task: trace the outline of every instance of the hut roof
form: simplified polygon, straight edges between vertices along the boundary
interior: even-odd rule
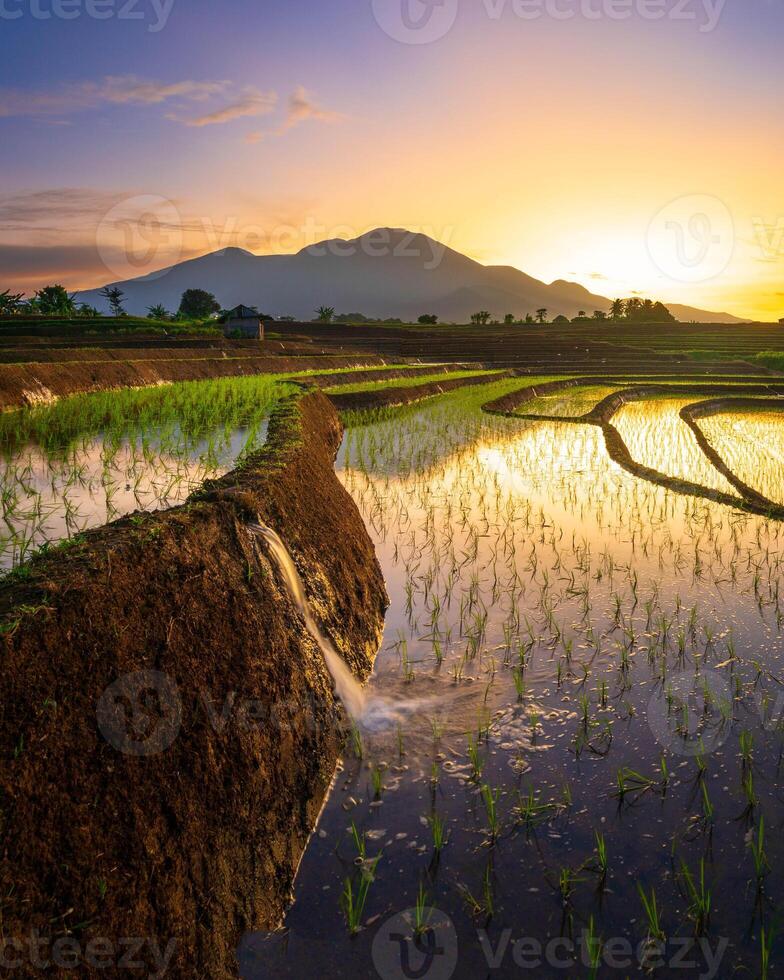
[[[257,309],[243,305],[239,305],[225,314],[225,319],[259,319],[260,315]]]

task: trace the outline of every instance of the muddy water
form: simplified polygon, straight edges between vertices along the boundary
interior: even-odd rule
[[[759,976],[767,944],[774,963],[783,946],[771,933],[783,895],[780,779],[783,658],[779,596],[782,525],[649,485],[622,471],[607,458],[599,428],[503,420],[463,414],[446,403],[348,434],[337,465],[373,536],[392,600],[383,645],[367,695],[411,705],[407,714],[385,727],[358,727],[301,867],[294,902],[281,933],[246,935],[239,952],[242,976],[408,977],[592,976],[591,957],[598,952],[598,976],[639,976],[642,962],[654,976]],[[673,403],[628,406],[618,423],[636,457],[665,472],[718,481],[678,427]],[[662,938],[653,943],[637,885],[656,895]],[[762,481],[767,460],[748,461]],[[348,896],[359,910],[349,931]],[[597,839],[606,847],[606,871],[602,870]]]

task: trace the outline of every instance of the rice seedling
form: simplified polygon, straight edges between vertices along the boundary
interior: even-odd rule
[[[650,896],[647,895],[642,883],[638,882],[637,887],[643,907],[646,918],[648,931],[648,941],[655,940],[653,941],[664,942],[666,937],[661,925],[660,920],[655,891],[652,887]]]
[[[775,930],[767,928],[763,923],[760,929],[760,980],[767,980],[770,976],[772,950],[776,934]]]
[[[752,854],[754,865],[756,882],[758,887],[760,887],[764,878],[770,869],[770,864],[766,853],[765,844],[764,817],[761,816],[759,822],[756,836],[750,831],[748,844]]]
[[[500,821],[498,813],[498,804],[500,797],[500,789],[492,790],[489,785],[483,784],[480,788],[481,795],[485,808],[488,824],[489,831],[488,835],[491,843],[495,843],[500,831]]]
[[[602,958],[603,944],[601,937],[597,937],[595,930],[594,919],[592,915],[589,920],[589,926],[586,934],[585,947],[588,953],[589,979],[593,980],[597,977]]]
[[[448,832],[444,821],[438,813],[434,812],[428,819],[428,823],[430,827],[432,836],[434,850],[436,854],[440,854],[443,848],[448,842]]]
[[[705,861],[703,857],[700,861],[699,874],[695,877],[684,861],[681,861],[681,879],[685,888],[687,899],[689,903],[688,913],[693,923],[696,936],[701,936],[706,933],[710,918],[712,899],[712,894],[710,889],[705,886]]]
[[[358,863],[363,863],[366,859],[366,842],[364,833],[360,834],[353,820],[352,821],[350,831],[357,853],[357,859]]]
[[[472,779],[479,781],[484,767],[484,761],[481,756],[477,743],[469,732],[467,736],[467,750],[472,769]]]
[[[381,858],[377,858],[368,865],[364,865],[359,876],[359,880],[355,882],[350,878],[345,879],[340,898],[340,903],[350,934],[353,935],[360,931],[365,908],[371,884],[375,879],[376,866]]]
[[[595,864],[602,886],[606,879],[608,872],[608,856],[606,842],[603,834],[597,831],[595,834],[596,847],[595,848]]]
[[[350,730],[350,738],[352,750],[355,758],[361,761],[364,757],[364,745],[361,730],[353,723]]]

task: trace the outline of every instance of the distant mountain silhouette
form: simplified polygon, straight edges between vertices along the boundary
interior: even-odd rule
[[[485,266],[424,235],[388,228],[378,229],[352,240],[335,239],[310,246],[296,254],[259,256],[239,248],[229,248],[189,260],[147,277],[116,283],[126,294],[125,307],[129,314],[144,315],[149,307],[159,303],[176,312],[185,289],[198,288],[212,292],[225,309],[244,303],[275,316],[288,315],[300,320],[311,320],[317,307],[327,305],[340,312],[359,310],[369,317],[414,320],[422,313],[435,313],[442,321],[467,322],[476,311],[486,310],[499,319],[509,312],[519,318],[545,307],[550,315],[576,316],[579,311],[609,310],[610,300],[572,282],[558,280],[548,285],[510,266]],[[678,319],[711,322],[742,322],[729,314],[708,312],[676,304],[666,304]],[[96,290],[80,293],[78,299],[108,312],[106,301]]]

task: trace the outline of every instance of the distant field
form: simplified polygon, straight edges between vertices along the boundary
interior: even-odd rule
[[[29,336],[34,337],[57,337],[138,334],[181,336],[222,336],[222,329],[217,323],[157,321],[139,317],[81,317],[73,318],[0,316],[0,338]]]

